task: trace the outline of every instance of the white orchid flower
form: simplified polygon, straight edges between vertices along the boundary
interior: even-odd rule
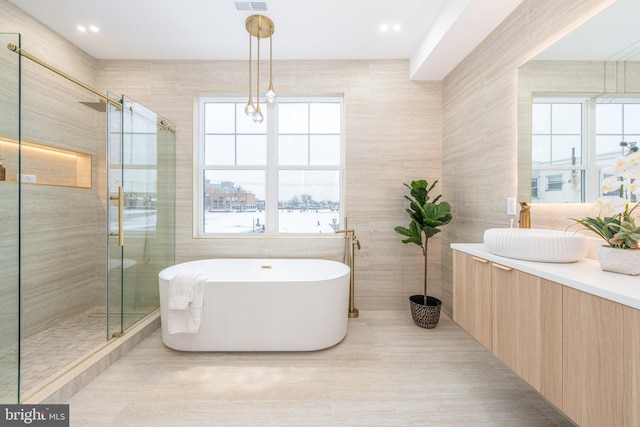
[[[596,202],[596,206],[600,209],[601,214],[604,213],[610,216],[616,215],[625,212],[625,210],[628,202],[629,201],[621,197],[613,196],[606,196],[598,198]]]
[[[617,172],[623,171],[627,169],[629,165],[629,158],[625,156],[623,156],[617,158],[615,163],[613,167]]]
[[[621,180],[619,180],[617,176],[609,176],[603,180],[601,187],[604,193],[608,193],[619,190],[623,183]]]
[[[640,163],[640,151],[636,151],[634,152],[630,152],[626,157],[628,160],[629,164],[634,165],[638,165],[636,164]]]
[[[629,182],[625,184],[625,189],[629,192],[633,194],[638,195],[640,194],[640,183],[637,179],[635,180],[629,180]]]
[[[626,177],[633,179],[640,178],[640,164],[633,164],[635,165],[630,165],[630,167],[625,171]]]

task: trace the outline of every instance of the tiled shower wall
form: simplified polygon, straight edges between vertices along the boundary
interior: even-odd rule
[[[59,319],[105,302],[104,259],[104,191],[105,179],[99,180],[98,168],[104,163],[105,129],[100,114],[80,104],[79,101],[98,101],[86,91],[24,58],[22,64],[22,140],[83,152],[93,156],[93,185],[92,189],[38,185],[23,185],[21,210],[22,232],[21,244],[22,318],[22,336],[27,337],[49,327]],[[0,0],[0,31],[22,33],[22,49],[90,85],[96,84],[96,61],[86,54],[6,0]]]

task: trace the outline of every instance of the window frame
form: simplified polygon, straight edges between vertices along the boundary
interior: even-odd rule
[[[280,171],[293,170],[311,171],[334,170],[338,171],[339,211],[339,225],[344,223],[345,207],[345,108],[344,93],[308,94],[294,94],[280,95],[272,105],[261,99],[260,106],[265,116],[267,144],[267,157],[265,165],[250,165],[214,166],[205,164],[205,103],[210,102],[224,102],[246,104],[247,95],[211,93],[196,93],[194,98],[193,177],[193,218],[192,229],[194,238],[250,238],[308,236],[334,236],[334,233],[282,233],[278,231],[279,202],[278,191],[278,175]],[[328,102],[340,104],[340,156],[338,165],[278,165],[278,122],[277,107],[279,103],[293,103],[317,103]],[[265,170],[265,232],[256,234],[234,233],[205,233],[204,227],[205,191],[205,171],[210,170]]]
[[[594,165],[594,157],[595,149],[591,150],[594,144],[589,143],[592,133],[589,128],[592,124],[592,113],[593,105],[590,101],[590,97],[580,96],[575,97],[566,95],[554,96],[550,94],[534,94],[532,100],[532,104],[550,104],[552,112],[554,105],[563,104],[577,104],[581,105],[581,113],[580,134],[573,134],[580,137],[581,162],[575,165],[567,164],[536,165],[532,164],[532,174],[539,174],[538,178],[544,178],[545,180],[543,188],[538,187],[538,191],[535,198],[532,190],[532,200],[541,197],[540,190],[542,190],[542,194],[549,192],[555,192],[562,191],[562,189],[549,189],[549,177],[556,177],[558,173],[571,172],[575,172],[580,174],[580,176],[584,176],[586,171],[593,169]],[[551,142],[551,157],[553,150],[553,143],[554,137],[568,135],[572,134],[558,134],[553,132],[553,117],[551,117],[549,133],[538,133],[532,128],[532,139],[537,135],[548,135]],[[581,182],[580,200],[584,202],[587,194],[593,186],[591,182]]]
[[[640,105],[640,97],[636,94],[617,94],[613,95],[593,94],[567,94],[533,93],[532,100],[532,105],[538,103],[549,104],[582,103],[583,107],[582,142],[582,164],[574,166],[568,165],[536,165],[532,164],[532,175],[541,178],[559,172],[572,172],[580,174],[581,184],[580,202],[593,202],[602,195],[601,184],[603,178],[602,169],[598,164],[604,157],[609,156],[618,157],[613,154],[597,154],[597,139],[603,136],[619,136],[622,140],[626,140],[628,135],[636,135],[625,133],[625,106],[631,104]],[[597,133],[596,125],[597,121],[597,108],[598,104],[621,104],[622,134]],[[538,187],[538,194],[531,193],[533,201],[541,202],[559,202],[568,200],[540,200],[547,191],[556,192],[558,190],[548,190],[545,185],[545,189]],[[532,128],[531,134],[532,139],[536,134]]]

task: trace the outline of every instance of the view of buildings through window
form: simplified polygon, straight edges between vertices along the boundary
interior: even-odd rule
[[[613,165],[615,158],[627,152],[628,148],[621,146],[621,141],[631,146],[640,141],[640,98],[634,97],[612,96],[575,97],[567,96],[558,97],[534,96],[532,110],[532,202],[592,202],[602,195],[601,183],[605,176],[601,173],[602,168]]]
[[[198,225],[197,235],[262,233],[277,234],[333,233],[340,226],[341,220],[343,161],[343,96],[329,96],[279,97],[274,105],[260,104],[266,120],[257,124],[243,112],[247,99],[224,96],[200,96],[197,101],[198,119],[196,126],[198,135],[195,144],[199,207],[193,222]]]

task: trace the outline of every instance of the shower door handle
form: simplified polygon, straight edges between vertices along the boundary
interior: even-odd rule
[[[123,225],[124,217],[123,213],[124,209],[124,202],[123,187],[119,185],[118,190],[118,196],[110,196],[110,200],[118,200],[118,232],[110,232],[110,236],[118,236],[118,245],[123,247],[124,241],[124,223]]]

